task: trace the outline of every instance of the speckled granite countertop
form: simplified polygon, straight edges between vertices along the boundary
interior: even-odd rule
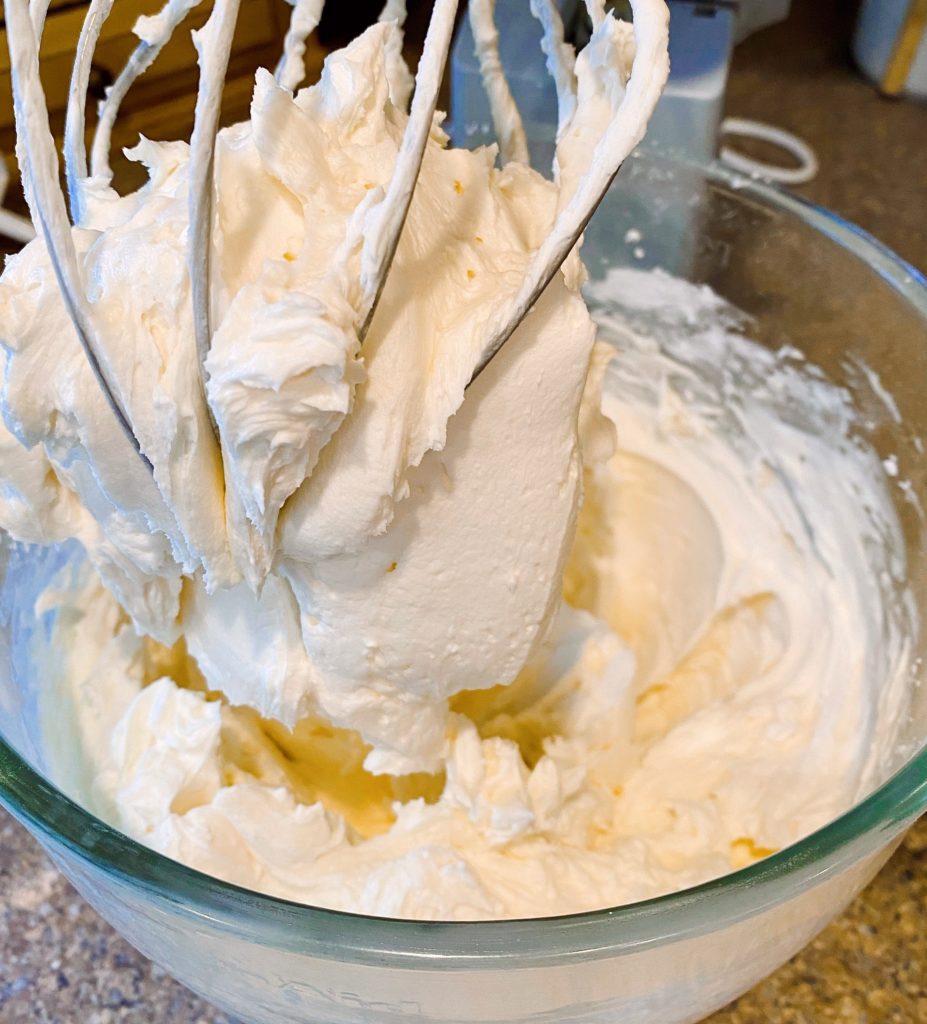
[[[821,159],[821,175],[801,192],[862,225],[918,267],[927,270],[927,104],[882,101],[852,72],[845,52],[850,3],[840,0],[797,1],[791,22],[752,37],[736,54],[728,105],[730,113],[768,120],[798,132],[814,146]],[[64,882],[28,835],[0,810],[0,1023],[18,1024],[231,1024],[228,1018],[186,991],[119,938]],[[710,1019],[709,1024],[913,1024],[927,1020],[927,821],[923,819],[872,885],[809,948],[752,991]]]

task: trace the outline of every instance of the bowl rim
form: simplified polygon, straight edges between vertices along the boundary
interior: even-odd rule
[[[241,922],[248,919],[247,939],[298,954],[345,962],[447,970],[550,964],[627,954],[650,946],[683,940],[746,918],[792,894],[826,879],[880,847],[884,847],[927,808],[927,742],[881,786],[833,821],[790,846],[750,866],[690,888],[625,905],[563,916],[469,922],[412,920],[376,917],[302,904],[246,889],[186,866],[136,842],[88,812],[42,776],[0,737],[0,803],[26,824],[65,872],[86,878],[90,886],[101,873],[125,890],[138,890],[178,912],[205,919],[232,937],[242,935]],[[715,161],[709,164],[650,153],[633,158],[677,165],[795,216],[865,262],[927,320],[927,277],[864,230],[826,209],[760,179],[747,177]],[[62,857],[63,849],[76,856],[76,862]]]

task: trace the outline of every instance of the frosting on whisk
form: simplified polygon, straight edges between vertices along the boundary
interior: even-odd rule
[[[304,72],[302,48],[322,5],[297,2],[278,73],[258,72],[249,121],[215,132],[238,0],[219,0],[195,41],[202,71],[191,143],[142,141],[129,155],[149,168],[149,183],[124,197],[111,188],[106,154],[113,117],[129,85],[150,63],[193,4],[176,0],[139,26],[140,44],[103,105],[88,176],[82,140],[87,64],[109,3],[92,3],[79,48],[65,140],[73,229],[57,181],[57,160],[38,79],[36,36],[22,0],[8,0],[23,174],[41,237],[11,261],[0,285],[7,364],[2,397],[6,427],[30,452],[11,469],[12,488],[35,506],[35,522],[59,522],[50,509],[68,501],[80,510],[71,529],[138,628],[168,642],[183,634],[213,689],[291,724],[310,711],[362,731],[376,770],[405,771],[437,765],[444,747],[449,696],[513,679],[543,635],[560,599],[560,578],[579,502],[581,468],[576,423],[595,331],[578,291],[584,272],[573,253],[526,320],[528,290],[568,254],[583,209],[641,135],[666,74],[666,15],[662,0],[635,0],[637,57],[628,46],[630,29],[594,8],[594,38],[574,63],[552,3],[534,3],[561,96],[561,132],[553,184],[516,159],[495,167],[495,150],[450,150],[433,112],[457,4],[438,0],[406,114],[410,78],[401,59],[403,5],[388,4],[381,21],[327,60],[320,82],[293,93]],[[272,667],[261,662],[264,650],[286,651]]]

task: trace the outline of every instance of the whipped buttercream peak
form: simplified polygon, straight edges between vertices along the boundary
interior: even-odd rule
[[[77,181],[82,225],[71,232],[95,335],[152,472],[132,456],[80,349],[43,240],[35,241],[10,263],[0,285],[7,362],[3,382],[3,422],[28,450],[16,458],[3,522],[22,536],[76,537],[138,630],[168,644],[183,636],[212,689],[292,727],[309,712],[364,735],[371,771],[394,774],[439,770],[449,739],[449,701],[457,692],[511,683],[542,641],[561,601],[561,574],[573,536],[582,483],[581,406],[595,332],[579,291],[585,273],[574,252],[502,352],[467,391],[495,324],[507,314],[559,214],[564,190],[516,160],[498,169],[495,149],[454,150],[423,102],[441,63],[441,34],[449,30],[453,4],[446,4],[420,70],[420,100],[408,115],[409,75],[401,59],[401,4],[326,60],[319,82],[298,90],[300,37],[322,9],[318,4],[296,4],[287,60],[277,76],[258,71],[249,120],[218,132],[209,189],[202,196],[206,132],[228,25],[216,15],[198,41],[205,76],[192,144],[141,140],[129,156],[148,167],[149,182],[136,192],[120,197],[101,175]],[[607,42],[594,74],[578,63],[576,118],[605,127],[595,95],[605,62],[625,59]],[[397,173],[413,159],[423,137],[422,167],[403,224]],[[181,9],[169,6],[138,30],[151,46],[159,46]],[[365,334],[377,273],[399,224],[403,227],[387,281]],[[191,241],[207,226],[210,295],[204,302],[204,268],[190,265]],[[209,341],[201,385],[196,351],[208,329]],[[38,529],[22,527],[31,501]],[[63,526],[61,509],[74,507],[73,527]]]

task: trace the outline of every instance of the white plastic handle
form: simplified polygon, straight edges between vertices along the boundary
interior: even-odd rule
[[[721,125],[721,135],[761,140],[777,145],[796,158],[801,166],[790,168],[768,164],[748,157],[726,146],[721,148],[721,159],[732,168],[746,174],[757,174],[779,183],[793,185],[806,183],[815,177],[819,168],[819,162],[813,149],[799,137],[783,129],[758,121],[740,118],[726,118]]]

